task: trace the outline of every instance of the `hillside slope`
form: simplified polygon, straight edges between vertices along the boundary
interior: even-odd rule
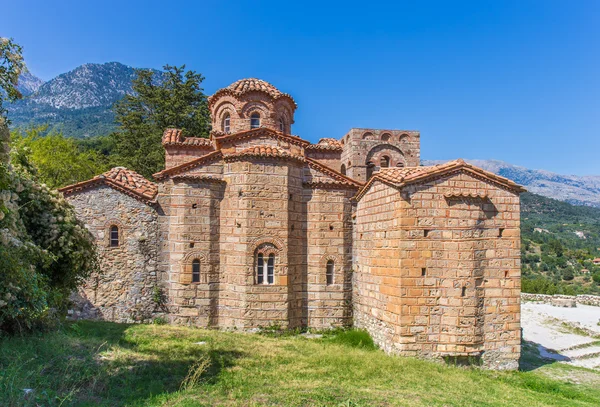
[[[113,104],[127,94],[132,94],[132,81],[135,76],[135,68],[116,62],[111,62],[102,64],[84,64],[45,83],[34,82],[31,77],[21,77],[24,86],[33,91],[24,98],[7,106],[8,112],[13,128],[49,124],[49,130],[62,131],[66,136],[79,137],[85,137],[108,134],[116,128],[114,121],[114,115],[111,109]]]
[[[577,205],[583,205],[600,207],[600,176],[587,176],[565,175],[558,174],[543,170],[534,170],[514,165],[498,160],[488,160],[466,159],[467,162],[499,175],[506,177],[526,187],[528,191],[537,194],[567,202]],[[431,165],[445,162],[439,160],[424,160],[423,165]]]

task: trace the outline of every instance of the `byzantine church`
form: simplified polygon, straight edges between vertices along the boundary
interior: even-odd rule
[[[73,297],[72,317],[125,322],[150,322],[158,318],[173,324],[226,329],[255,330],[268,327],[319,329],[354,326],[366,330],[385,352],[423,357],[479,360],[483,366],[496,369],[516,369],[520,353],[520,193],[525,190],[513,182],[459,160],[433,166],[421,166],[419,131],[354,128],[340,138],[325,138],[314,144],[291,133],[297,106],[293,98],[261,79],[242,79],[218,91],[208,99],[212,123],[210,138],[194,137],[174,128],[164,130],[165,168],[150,180],[120,166],[94,178],[60,189],[97,241],[101,267]]]

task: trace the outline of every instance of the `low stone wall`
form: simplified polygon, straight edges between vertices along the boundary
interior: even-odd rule
[[[549,295],[541,294],[521,293],[521,297],[522,301],[533,301],[546,303],[551,304],[556,303],[556,299],[557,300],[575,301],[575,303],[583,305],[600,306],[600,296],[590,295],[579,295],[575,296],[563,295]]]

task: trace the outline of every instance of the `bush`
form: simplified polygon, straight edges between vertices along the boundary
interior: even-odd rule
[[[600,272],[595,273],[592,277],[593,281],[597,284],[600,285]]]

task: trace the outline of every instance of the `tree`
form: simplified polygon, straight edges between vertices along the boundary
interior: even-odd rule
[[[210,129],[210,115],[206,98],[201,87],[204,77],[193,71],[185,71],[185,66],[175,67],[167,65],[162,75],[150,70],[138,70],[132,85],[134,94],[126,96],[114,106],[116,120],[120,127],[119,131],[113,134],[118,159],[128,167],[148,177],[164,168],[164,150],[161,144],[163,131],[169,127],[181,128],[188,135],[199,137],[207,137]]]
[[[22,55],[22,48],[11,39],[0,37],[0,92],[4,93],[0,99],[0,114],[5,118],[6,111],[1,104],[5,96],[10,102],[22,97],[17,88],[18,80],[21,73],[25,68],[24,61]]]
[[[563,280],[568,281],[572,281],[574,278],[574,273],[572,269],[573,268],[568,268],[564,270],[562,276]]]
[[[8,143],[10,136],[4,117],[0,114],[0,140],[3,148],[0,163],[0,333],[18,331],[36,326],[38,322],[47,322],[52,310],[65,310],[69,293],[98,267],[93,237],[81,222],[76,219],[74,209],[56,192],[39,183],[35,176],[36,171],[24,155],[13,162],[9,162]],[[20,97],[15,88],[18,75],[23,66],[20,47],[9,40],[0,39],[0,107],[3,100]]]
[[[61,134],[49,134],[44,137],[45,127],[31,128],[25,133],[15,131],[12,135],[13,162],[17,162],[25,157],[30,161],[39,180],[51,188],[58,188],[92,178],[108,169],[107,163],[99,153],[91,150],[81,151],[77,140],[65,137]]]
[[[597,284],[600,285],[600,272],[595,273],[592,277],[593,281]]]

